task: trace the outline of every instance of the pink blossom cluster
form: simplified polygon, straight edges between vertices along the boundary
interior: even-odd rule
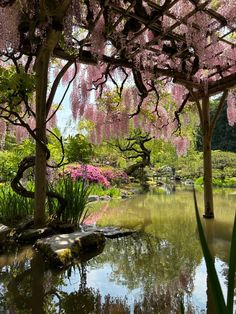
[[[110,185],[111,184],[128,183],[129,179],[128,175],[124,172],[120,170],[117,170],[109,168],[103,168],[90,165],[82,165],[78,164],[73,166],[68,166],[66,170],[63,173],[63,175],[68,175],[74,180],[76,180],[82,178],[87,180],[92,183],[97,183],[101,184],[105,187],[109,187]]]
[[[122,170],[118,170],[106,168],[101,168],[102,173],[110,183],[114,184],[125,183],[129,183],[129,178],[127,174],[123,171]]]
[[[4,8],[0,7],[0,31],[1,35],[0,40],[0,50],[1,52],[5,51],[9,49],[17,49],[17,48],[19,44],[19,35],[18,28],[20,17],[20,13],[19,8],[17,2],[16,4]]]
[[[236,96],[231,92],[229,92],[227,99],[227,114],[228,122],[230,126],[234,126],[236,122]]]
[[[97,167],[90,165],[81,165],[79,164],[75,166],[69,166],[63,173],[63,175],[68,175],[72,178],[71,179],[75,181],[82,178],[92,183],[97,183],[101,184],[105,187],[109,187],[110,185],[109,181],[107,179],[102,173],[102,172],[99,167]]]
[[[189,145],[189,140],[185,137],[177,137],[173,139],[173,144],[175,145],[177,154],[179,156],[185,156],[187,154],[187,150]]]
[[[174,84],[172,88],[172,94],[173,98],[179,108],[181,106],[185,97],[187,93],[187,91],[185,87],[181,85],[177,84]]]

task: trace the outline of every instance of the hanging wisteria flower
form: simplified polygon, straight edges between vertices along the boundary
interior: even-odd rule
[[[189,140],[185,137],[176,137],[175,139],[174,137],[173,143],[176,148],[176,152],[178,156],[185,156],[187,153],[188,148],[189,144]]]
[[[236,122],[236,99],[235,95],[231,92],[229,92],[227,99],[227,114],[228,122],[230,126],[234,126]]]

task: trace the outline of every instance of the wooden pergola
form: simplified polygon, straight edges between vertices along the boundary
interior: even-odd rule
[[[82,62],[96,64],[98,59],[91,51],[91,35],[98,26],[101,16],[104,20],[103,39],[111,48],[108,54],[104,53],[98,60],[116,66],[122,66],[134,69],[141,72],[150,72],[154,73],[156,77],[167,77],[191,90],[198,99],[202,98],[205,93],[204,82],[197,82],[195,75],[197,71],[201,68],[198,54],[195,47],[191,46],[186,40],[185,31],[189,26],[199,34],[201,31],[200,26],[202,21],[194,22],[195,17],[199,14],[209,21],[209,29],[206,33],[206,42],[205,49],[214,49],[215,43],[222,44],[223,51],[216,51],[212,57],[221,58],[226,50],[236,51],[236,43],[235,36],[236,26],[228,25],[226,18],[215,9],[211,7],[211,1],[184,0],[148,1],[139,0],[135,1],[117,1],[108,0],[99,2],[100,7],[97,9],[97,13],[92,19],[88,21],[88,13],[85,20],[80,23],[79,27],[88,32],[83,40],[75,40],[75,46],[78,53],[76,56]],[[206,67],[208,82],[208,89],[207,94],[210,96],[231,88],[236,84],[235,62],[236,58],[231,60],[230,57],[224,65],[215,65],[210,69]],[[136,61],[138,58],[142,59],[143,54],[155,59],[153,66],[145,66],[141,60],[138,66]],[[179,17],[176,13],[180,5],[188,7],[184,16]],[[180,64],[180,69],[174,68],[169,65],[170,62]],[[84,1],[84,6],[88,12],[92,11],[87,1]],[[183,70],[187,63],[193,72]],[[58,50],[58,56],[65,57],[64,53]],[[152,35],[150,39],[146,36],[147,32]],[[158,59],[167,61],[158,63]],[[164,20],[169,25],[165,27]],[[145,41],[139,43],[140,38]]]
[[[44,223],[44,209],[46,194],[46,119],[59,83],[65,73],[72,64],[81,63],[106,66],[103,76],[112,76],[112,71],[117,68],[130,69],[141,100],[136,113],[138,114],[142,105],[142,101],[148,96],[149,92],[157,91],[155,84],[160,80],[179,84],[185,87],[187,92],[176,115],[180,114],[189,100],[195,103],[198,110],[203,134],[205,215],[210,218],[214,216],[213,209],[211,155],[211,135],[218,116],[225,102],[228,91],[236,85],[236,23],[234,14],[236,7],[233,0],[226,1],[193,0],[69,0],[27,0],[23,1],[22,19],[18,26],[20,33],[19,50],[15,53],[10,51],[4,56],[15,62],[23,55],[29,56],[25,69],[27,69],[35,56],[34,70],[36,75],[36,180],[36,220],[39,225]],[[48,70],[52,57],[59,58],[68,61],[61,70],[48,91]],[[220,93],[221,97],[215,116],[210,118],[209,97]],[[0,8],[16,5],[17,0],[0,0]],[[151,89],[147,88],[146,81],[150,82]]]

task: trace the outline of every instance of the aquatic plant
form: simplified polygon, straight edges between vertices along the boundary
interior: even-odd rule
[[[72,223],[78,223],[82,222],[86,215],[86,206],[88,202],[88,197],[91,193],[93,189],[93,185],[90,185],[87,181],[83,179],[71,180],[71,177],[65,176],[56,182],[56,184],[51,188],[55,191],[61,194],[65,198],[66,202],[66,210],[62,213],[61,220]],[[57,204],[55,200],[49,198],[48,203],[49,213],[51,214],[56,213],[57,209]]]
[[[235,217],[232,235],[231,242],[230,256],[229,263],[228,279],[227,296],[227,302],[225,302],[223,294],[217,273],[215,267],[213,258],[210,252],[204,232],[200,218],[197,202],[195,191],[194,192],[194,201],[196,217],[200,241],[206,265],[214,303],[215,307],[216,313],[221,314],[233,314],[234,291],[234,287],[236,264],[236,253],[235,249],[236,245],[236,214]]]
[[[0,191],[0,219],[1,223],[9,224],[13,225],[21,219],[29,215],[33,215],[33,200],[28,198],[23,197],[15,193],[8,184],[2,184]]]

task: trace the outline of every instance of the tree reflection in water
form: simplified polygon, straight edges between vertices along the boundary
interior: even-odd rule
[[[0,256],[0,313],[33,314],[75,313],[108,314],[124,313],[147,314],[163,314],[180,313],[180,302],[184,301],[185,313],[199,313],[206,310],[204,301],[199,305],[194,295],[195,274],[202,263],[202,254],[197,235],[195,218],[191,206],[187,207],[186,202],[190,202],[185,195],[178,200],[173,195],[175,207],[169,200],[166,208],[160,204],[161,199],[147,197],[143,199],[139,198],[135,205],[130,201],[124,202],[114,209],[116,220],[118,212],[121,219],[127,219],[127,223],[131,224],[130,216],[134,217],[134,223],[140,227],[138,234],[124,238],[113,240],[108,240],[103,253],[86,262],[76,264],[72,267],[59,271],[53,271],[46,266],[40,255],[18,251],[17,258],[15,252],[4,256]],[[214,255],[223,267],[223,279],[226,280],[227,270],[229,241],[231,234],[230,215],[227,219],[227,206],[223,204],[222,218],[209,223],[205,228],[209,244]],[[208,314],[211,310],[210,294],[208,290]],[[106,219],[111,221],[110,210],[106,211]],[[206,282],[202,290],[207,289]],[[233,198],[231,204],[236,204]],[[220,197],[222,203],[224,198]]]

